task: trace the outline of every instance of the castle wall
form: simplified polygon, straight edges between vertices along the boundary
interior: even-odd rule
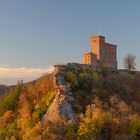
[[[104,49],[105,37],[101,36],[91,36],[90,39],[90,46],[91,52],[96,55],[97,55],[97,59],[99,60],[103,59],[102,53],[100,53],[104,51]]]
[[[111,68],[116,69],[117,65],[117,60],[116,59],[117,55],[116,57],[117,49],[116,51],[117,46],[112,44],[106,43],[105,42],[104,56],[103,68],[104,67],[113,67]]]
[[[86,64],[91,65],[96,68],[97,66],[97,57],[94,53],[93,55],[91,52],[89,53],[84,54],[83,58],[82,62],[83,60],[83,64]]]
[[[83,64],[87,64],[90,65],[91,64],[90,59],[90,55],[88,54],[84,54],[83,59],[82,60]]]

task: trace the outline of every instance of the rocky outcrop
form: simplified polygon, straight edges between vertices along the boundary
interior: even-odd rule
[[[54,76],[54,85],[56,92],[56,96],[52,103],[51,104],[43,118],[43,121],[44,123],[48,121],[60,121],[65,122],[67,120],[71,120],[75,122],[76,121],[75,114],[72,108],[73,102],[74,104],[74,98],[71,96],[72,92],[71,94],[71,89],[70,84],[65,81],[63,72],[56,67],[55,69]]]

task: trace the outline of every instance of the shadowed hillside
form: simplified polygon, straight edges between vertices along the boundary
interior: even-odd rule
[[[2,95],[8,91],[11,87],[11,86],[0,85],[0,95]]]
[[[4,95],[0,97],[0,140],[16,140],[65,140],[140,140],[140,73],[138,72],[130,73],[126,71],[114,71],[107,69],[97,70],[78,64],[68,64],[66,65],[59,65],[55,66],[55,70],[51,73],[40,78],[32,82],[25,84],[20,83],[15,87],[14,87]]]

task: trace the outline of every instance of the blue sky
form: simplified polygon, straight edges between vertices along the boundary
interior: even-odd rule
[[[137,65],[137,69],[140,69],[140,58],[139,54],[140,50],[140,7],[140,0],[0,0],[0,67],[4,67],[6,66],[14,68],[45,68],[51,65],[55,64],[71,62],[81,62],[81,58],[83,54],[89,50],[89,36],[92,34],[101,34],[105,36],[107,42],[114,43],[118,45],[118,63],[120,68],[123,68],[123,59],[126,54],[130,53],[136,55]]]

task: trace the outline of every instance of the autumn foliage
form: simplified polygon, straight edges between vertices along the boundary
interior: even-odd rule
[[[71,95],[75,100],[72,104],[72,108],[76,115],[77,121],[75,122],[71,120],[65,120],[65,122],[52,122],[48,121],[45,125],[43,123],[44,117],[49,107],[52,103],[55,98],[56,94],[53,82],[55,77],[52,75],[48,75],[40,78],[32,82],[25,84],[21,83],[14,87],[4,95],[0,97],[0,140],[139,140],[140,138],[140,72],[132,73],[120,71],[114,71],[107,69],[98,70],[86,69],[76,69],[68,67],[63,67],[63,70],[60,66],[64,75],[65,80],[71,85],[72,94]]]

